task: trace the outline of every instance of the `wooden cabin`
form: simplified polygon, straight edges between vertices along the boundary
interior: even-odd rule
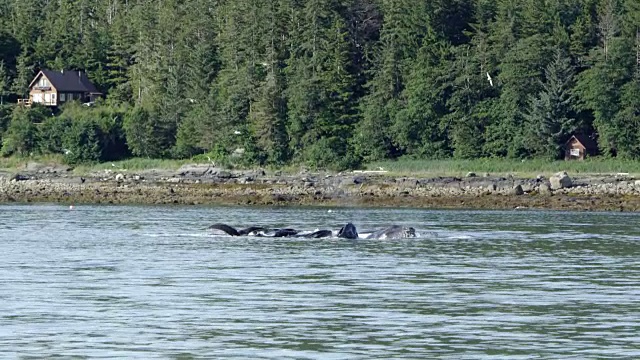
[[[29,86],[29,99],[19,99],[17,103],[29,106],[34,103],[38,103],[45,106],[56,107],[62,105],[63,103],[76,100],[85,103],[92,103],[97,98],[102,95],[91,82],[83,71],[61,71],[41,70],[35,77]]]
[[[584,160],[588,156],[592,156],[596,154],[598,149],[595,141],[587,136],[583,135],[573,135],[565,144],[565,160]]]

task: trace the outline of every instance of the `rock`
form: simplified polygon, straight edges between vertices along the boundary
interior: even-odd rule
[[[548,194],[551,192],[551,188],[549,184],[550,183],[544,182],[538,186],[538,192],[541,194]]]
[[[550,186],[551,190],[556,190],[566,188],[568,188],[572,186],[572,181],[571,179],[566,172],[559,172],[550,177],[549,182],[550,180]]]
[[[218,178],[227,179],[229,179],[233,177],[233,175],[231,172],[223,170],[219,170],[221,171],[217,171],[215,174]]]
[[[527,182],[526,182],[522,184],[521,183],[523,191],[526,193],[528,193],[534,190],[535,190],[535,185],[531,183]]]
[[[185,164],[180,167],[176,172],[181,176],[202,176],[206,174],[212,170],[212,168],[215,169],[211,164]]]
[[[476,173],[472,172],[468,172],[466,175],[467,178],[471,178],[476,177]]]
[[[122,173],[118,173],[115,177],[115,181],[118,182],[123,182],[125,179],[125,177]]]
[[[167,179],[167,182],[170,183],[178,183],[182,182],[182,179],[174,177],[175,178],[171,178]]]
[[[514,195],[519,196],[524,195],[525,192],[520,184],[518,184],[512,189],[511,193]]]
[[[543,174],[538,174],[536,177],[536,181],[543,181],[545,178]]]
[[[29,176],[20,174],[15,174],[9,179],[13,182],[29,180],[30,178]]]
[[[242,176],[249,177],[251,177],[255,179],[259,177],[265,176],[267,174],[263,171],[265,170],[258,169],[260,170],[249,171],[242,174]]]
[[[235,158],[239,158],[244,156],[245,152],[245,149],[243,148],[236,148],[231,155],[231,157]]]

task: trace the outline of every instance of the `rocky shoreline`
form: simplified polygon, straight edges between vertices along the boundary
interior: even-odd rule
[[[23,203],[39,202],[73,204],[85,203],[108,204],[161,204],[206,205],[392,207],[458,209],[541,209],[605,211],[640,211],[640,181],[626,174],[587,176],[560,173],[550,177],[520,178],[513,176],[499,176],[468,174],[464,177],[401,177],[379,172],[319,173],[305,172],[294,175],[261,171],[232,171],[205,165],[186,165],[176,171],[162,170],[131,171],[115,169],[79,176],[65,166],[52,166],[30,163],[17,173],[0,170],[0,203],[16,202]]]

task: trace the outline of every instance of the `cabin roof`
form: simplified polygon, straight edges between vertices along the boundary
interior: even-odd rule
[[[598,149],[597,144],[594,140],[587,136],[582,134],[575,134],[566,142],[568,143],[574,138],[578,141],[584,146],[586,150],[590,151],[594,151]]]
[[[29,86],[31,88],[36,81],[42,76],[45,76],[58,91],[65,92],[82,92],[99,94],[100,93],[88,78],[85,72],[81,71],[63,71],[41,70],[36,76]]]

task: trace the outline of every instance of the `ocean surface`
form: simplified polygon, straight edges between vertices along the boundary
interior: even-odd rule
[[[224,358],[251,359],[640,359],[640,215],[625,213],[580,213],[533,211],[443,211],[400,209],[369,209],[118,206],[0,205],[0,358],[144,358],[177,359]],[[419,238],[398,240],[286,239],[214,236],[205,227],[220,221],[238,227],[253,225],[307,229],[324,228],[337,229],[350,220],[360,229],[373,229],[398,224],[416,227]]]

